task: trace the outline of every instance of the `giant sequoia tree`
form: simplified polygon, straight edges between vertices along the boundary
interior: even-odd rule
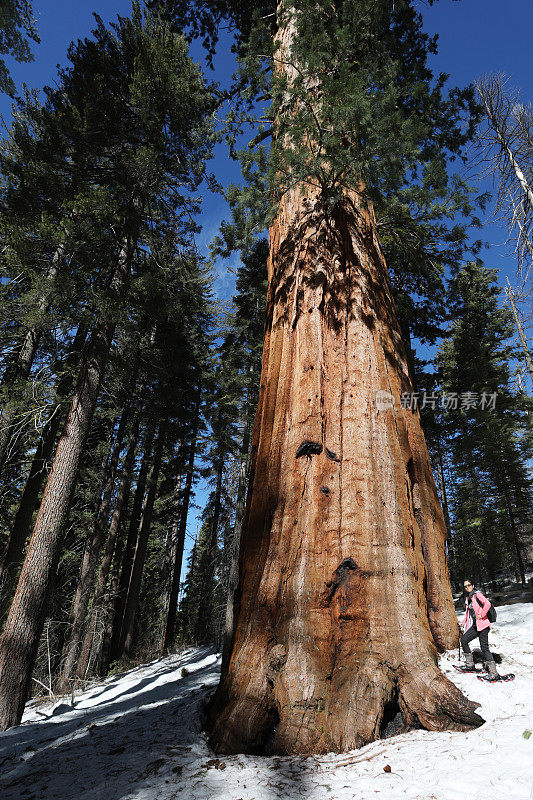
[[[372,204],[412,183],[427,189],[426,206],[432,208],[446,192],[446,154],[459,152],[468,133],[460,128],[460,111],[468,107],[468,93],[453,92],[445,99],[442,78],[433,83],[425,56],[436,45],[421,32],[421,21],[408,0],[374,2],[347,0],[322,5],[296,0],[274,8],[262,5],[256,18],[275,19],[272,55],[273,137],[269,157],[268,195],[277,202],[270,227],[269,284],[260,394],[252,445],[252,469],[243,529],[233,646],[227,669],[210,709],[211,742],[221,751],[317,752],[350,749],[376,738],[389,714],[401,711],[407,724],[435,730],[465,730],[482,722],[470,703],[437,668],[437,652],[457,643],[457,629],[446,563],[445,528],[417,410],[401,407],[399,396],[412,388]],[[251,10],[216,2],[195,8],[192,23],[209,39],[222,15],[232,16],[246,39]],[[266,49],[267,39],[256,26],[242,49],[248,69]],[[375,401],[380,391],[391,392],[397,403],[383,410]],[[256,71],[254,87],[264,85],[264,72]],[[178,19],[187,10],[178,4],[172,7]]]

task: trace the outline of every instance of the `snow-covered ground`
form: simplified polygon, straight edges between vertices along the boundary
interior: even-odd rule
[[[464,734],[417,731],[382,740],[347,754],[310,757],[260,757],[240,755],[218,759],[209,749],[201,731],[200,703],[218,682],[219,660],[213,651],[198,649],[162,659],[99,683],[76,698],[75,709],[63,704],[28,708],[21,726],[0,734],[0,799],[5,800],[175,800],[265,800],[301,798],[312,800],[456,800],[533,800],[533,603],[498,607],[498,620],[491,633],[490,646],[504,658],[500,671],[516,673],[515,682],[491,684],[479,681],[472,674],[459,675],[451,665],[457,654],[450,653],[441,658],[441,668],[469,697],[481,703],[480,713],[487,721],[481,729]]]

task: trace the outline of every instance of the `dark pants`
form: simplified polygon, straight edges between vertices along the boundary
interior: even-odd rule
[[[469,643],[473,641],[475,638],[479,637],[479,640],[483,658],[485,662],[490,662],[494,661],[493,655],[491,653],[488,646],[488,638],[489,628],[478,631],[475,625],[473,625],[461,636],[461,644],[465,654],[470,654],[470,650]]]

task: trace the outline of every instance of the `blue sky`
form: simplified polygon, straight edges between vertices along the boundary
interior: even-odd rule
[[[503,72],[511,78],[512,84],[521,89],[523,102],[533,101],[533,76],[531,68],[531,32],[533,28],[533,3],[529,0],[461,0],[441,0],[431,7],[421,0],[418,7],[423,12],[428,33],[439,33],[439,54],[430,60],[433,68],[450,74],[449,84],[462,86],[487,72]],[[12,74],[18,89],[25,81],[31,88],[39,88],[46,84],[53,84],[57,73],[56,65],[65,65],[67,47],[71,41],[88,35],[94,23],[92,12],[96,12],[107,22],[130,11],[130,0],[32,0],[42,44],[34,46],[35,62],[19,65],[8,59]],[[483,254],[485,264],[500,269],[500,282],[503,287],[507,275],[512,279],[515,267],[514,259],[505,245],[506,235],[504,228],[485,215],[482,237],[490,246]],[[208,244],[226,213],[225,201],[219,195],[205,199],[202,220],[203,230],[198,239],[198,248],[206,254]],[[238,181],[238,168],[227,157],[224,147],[220,146],[211,167],[221,182]],[[221,263],[217,269],[216,291],[225,299],[232,293],[233,277]],[[225,82],[231,73],[232,61],[227,55],[218,58],[215,78]],[[10,99],[0,95],[0,113],[7,125],[10,118]],[[188,528],[191,534],[195,532],[197,511],[192,509]],[[489,179],[479,183],[480,192],[493,188]],[[202,504],[206,495],[205,488],[199,488],[196,502]],[[201,51],[195,46],[193,56],[199,61]],[[472,169],[464,171],[473,179]]]
[[[533,27],[533,3],[529,0],[461,0],[441,0],[431,7],[422,0],[417,3],[424,16],[427,32],[439,34],[439,54],[430,60],[436,71],[444,71],[450,74],[449,85],[463,85],[488,72],[503,72],[510,76],[512,83],[521,88],[524,101],[533,100],[533,76],[531,68],[531,31]],[[29,64],[9,63],[18,88],[25,82],[32,87],[40,87],[55,80],[57,64],[65,65],[67,48],[70,41],[88,35],[93,25],[92,11],[96,12],[106,21],[113,20],[117,14],[129,14],[131,0],[32,0],[42,43],[34,46],[35,61]],[[513,275],[514,261],[504,246],[506,232],[486,216],[483,237],[490,245],[490,250],[484,254],[486,264],[502,269],[502,286],[506,274]],[[226,211],[224,200],[218,196],[206,198],[203,219],[204,229],[198,240],[199,247],[205,250]],[[238,180],[238,167],[227,159],[225,148],[220,146],[212,165],[221,183]],[[231,73],[232,63],[228,55],[217,59],[216,78],[224,82]],[[220,264],[217,287],[225,296],[232,286],[231,274],[225,274]],[[0,98],[0,113],[7,123],[10,117],[10,100],[4,96]],[[486,180],[480,183],[480,191],[491,187],[491,182]],[[193,56],[200,59],[200,48],[194,47]]]

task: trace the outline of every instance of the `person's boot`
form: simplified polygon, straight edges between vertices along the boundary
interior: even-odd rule
[[[465,664],[463,665],[455,666],[456,669],[461,672],[476,672],[476,670],[472,653],[465,653]]]
[[[486,680],[491,681],[496,681],[500,680],[500,676],[497,670],[496,665],[494,661],[486,661],[486,667],[488,675],[487,674]]]
[[[476,668],[474,662],[473,654],[469,653],[465,655],[465,671],[470,671],[475,672]]]

